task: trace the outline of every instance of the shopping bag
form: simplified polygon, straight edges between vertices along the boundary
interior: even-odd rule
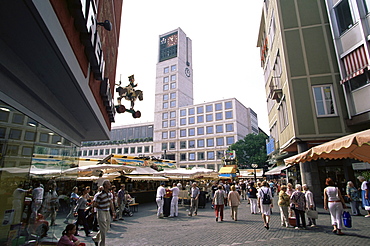
[[[348,211],[344,211],[343,214],[343,223],[345,227],[351,228],[352,226],[352,221],[350,213]]]
[[[318,219],[318,212],[314,210],[307,210],[306,213],[308,218],[314,219]]]
[[[370,206],[366,206],[364,207],[366,211],[370,211]]]

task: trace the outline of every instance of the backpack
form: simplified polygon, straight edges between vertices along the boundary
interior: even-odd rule
[[[270,196],[268,192],[266,193],[264,193],[262,189],[261,190],[263,194],[262,200],[262,204],[271,204],[271,200]]]

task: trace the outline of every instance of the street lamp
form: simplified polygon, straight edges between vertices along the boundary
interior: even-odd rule
[[[256,183],[256,169],[258,168],[258,164],[251,164],[251,166],[254,170],[254,180]]]

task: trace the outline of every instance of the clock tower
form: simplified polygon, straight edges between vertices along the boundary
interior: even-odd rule
[[[176,158],[174,151],[178,147],[167,146],[172,143],[170,139],[176,139],[178,133],[180,117],[179,108],[184,106],[193,105],[193,81],[192,58],[192,42],[180,28],[178,28],[169,32],[159,36],[158,43],[159,52],[158,57],[158,62],[156,66],[155,110],[154,123],[154,147],[153,152],[154,156],[163,156],[168,159]],[[164,156],[166,152],[163,150],[168,150],[168,156]]]

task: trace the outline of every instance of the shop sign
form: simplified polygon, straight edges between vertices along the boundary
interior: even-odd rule
[[[97,13],[97,9],[94,0],[68,0],[68,5],[71,13],[75,20],[75,25],[77,30],[81,32],[80,38],[82,43],[85,47],[85,52],[89,61],[96,80],[103,80],[104,76],[104,72],[105,64],[101,42],[100,37],[97,31],[97,21],[96,17]]]
[[[115,110],[114,103],[111,91],[109,80],[108,78],[104,78],[103,82],[102,80],[101,82],[100,91],[100,95],[106,108],[106,110],[108,113],[109,118],[111,122],[114,122]]]
[[[359,163],[352,163],[353,170],[366,170],[370,169],[370,164],[366,162],[361,162]]]

